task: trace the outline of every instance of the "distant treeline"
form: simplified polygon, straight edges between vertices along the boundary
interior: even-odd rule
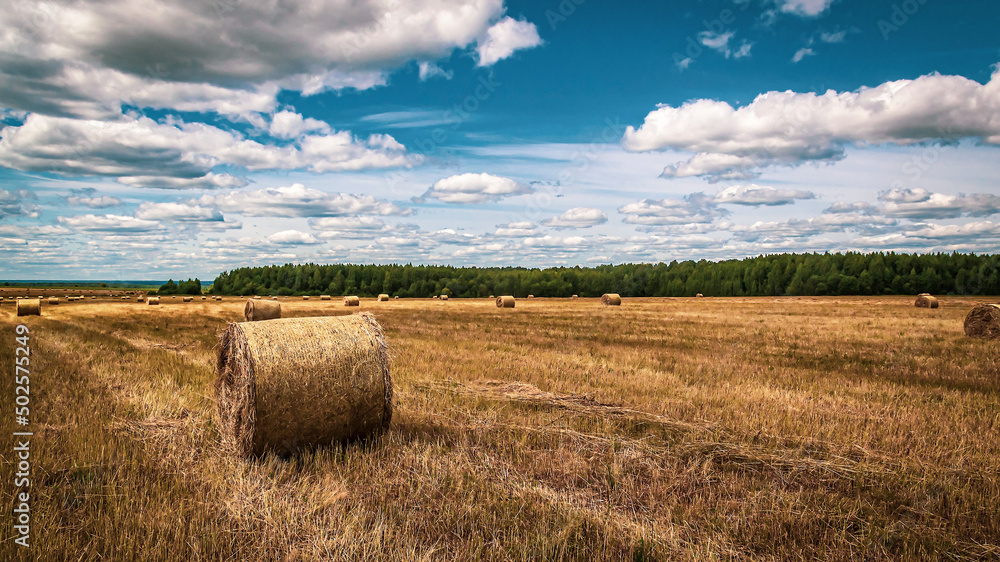
[[[422,265],[339,265],[295,264],[235,269],[218,275],[211,289],[212,294],[239,295],[346,295],[373,296],[382,293],[403,297],[426,297],[443,294],[459,297],[482,297],[507,294],[522,298],[530,294],[541,297],[594,297],[612,291],[626,297],[649,296],[692,296],[699,293],[709,296],[878,295],[930,293],[935,294],[1000,295],[1000,256],[948,253],[916,254],[876,253],[784,254],[718,262],[702,260],[652,264],[628,264],[591,267],[522,268],[461,267]]]
[[[202,294],[202,287],[199,278],[196,278],[176,283],[171,279],[166,283],[160,286],[156,293],[160,295],[198,295]]]

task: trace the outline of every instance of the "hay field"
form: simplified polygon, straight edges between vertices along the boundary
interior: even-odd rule
[[[360,311],[372,311],[386,330],[394,361],[395,412],[390,429],[379,442],[329,448],[289,461],[269,457],[252,463],[220,455],[213,399],[214,345],[225,322],[242,320],[244,301],[162,301],[159,307],[114,299],[43,305],[42,317],[15,318],[9,300],[0,305],[0,365],[13,365],[13,327],[20,320],[32,329],[33,539],[37,558],[59,560],[530,560],[997,558],[1000,547],[1000,343],[965,338],[961,320],[978,299],[942,298],[939,310],[917,309],[910,296],[895,298],[625,299],[621,307],[602,307],[598,299],[523,299],[512,309],[498,309],[491,299],[361,301]],[[281,299],[283,317],[350,314],[340,301]],[[2,451],[4,510],[11,513],[11,450]],[[0,543],[0,560],[24,555],[8,539]],[[13,378],[3,377],[4,401],[13,395]]]

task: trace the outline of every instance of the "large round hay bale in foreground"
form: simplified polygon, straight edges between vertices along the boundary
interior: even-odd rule
[[[244,315],[247,322],[259,321],[264,320],[277,319],[281,317],[281,306],[278,302],[256,299],[251,299],[246,302],[244,311]]]
[[[622,300],[619,294],[612,293],[610,294],[602,294],[601,301],[602,305],[609,306],[621,306]]]
[[[928,294],[922,294],[917,297],[914,306],[920,308],[939,308],[939,303],[938,299]]]
[[[389,300],[389,295],[384,293],[378,295],[378,301],[383,302],[385,302]]]
[[[355,296],[344,296],[343,299],[344,306],[360,306],[360,301],[359,297]]]
[[[151,297],[147,298],[147,305],[158,305],[160,301],[160,297]]]
[[[964,322],[964,330],[966,335],[970,337],[989,339],[1000,339],[1000,304],[980,304],[973,308],[967,315]]]
[[[331,296],[329,295],[321,295],[320,298],[320,300],[331,300]]]
[[[39,298],[23,298],[16,301],[16,316],[41,315],[41,303]]]
[[[496,298],[496,306],[499,308],[515,308],[515,297],[511,296],[501,296]]]
[[[267,451],[285,454],[380,433],[387,429],[391,421],[393,388],[390,374],[388,349],[383,330],[371,313],[351,315],[279,319],[267,322],[232,323],[221,333],[218,347],[216,391],[221,434],[225,445],[241,456],[260,455]]]
[[[48,299],[48,304],[51,305],[58,305],[60,301],[59,302],[59,298],[55,297],[51,297],[49,298]]]

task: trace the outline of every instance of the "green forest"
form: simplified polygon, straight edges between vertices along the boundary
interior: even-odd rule
[[[582,267],[525,268],[519,267],[463,267],[420,265],[293,264],[240,268],[218,275],[210,293],[226,295],[345,295],[374,296],[380,293],[403,297],[426,297],[443,294],[458,297],[484,297],[495,295],[554,297],[594,297],[613,291],[625,297],[659,296],[680,297],[701,293],[706,296],[903,295],[925,292],[933,294],[1000,295],[1000,256],[955,253],[905,254],[875,252],[865,253],[782,254],[716,262],[704,260],[649,264],[644,263]]]
[[[160,286],[156,293],[159,295],[198,295],[202,294],[202,287],[199,279],[196,278],[176,283],[171,279],[166,283]]]

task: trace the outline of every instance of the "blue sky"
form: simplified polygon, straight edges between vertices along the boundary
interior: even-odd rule
[[[987,1],[730,0],[656,3],[371,0],[352,2],[289,2],[264,7],[229,1],[200,3],[130,1],[115,3],[11,2],[0,50],[0,277],[14,279],[210,278],[232,267],[290,262],[421,263],[539,266],[730,258],[777,252],[870,250],[997,252],[1000,241],[1000,38],[1000,5]]]

